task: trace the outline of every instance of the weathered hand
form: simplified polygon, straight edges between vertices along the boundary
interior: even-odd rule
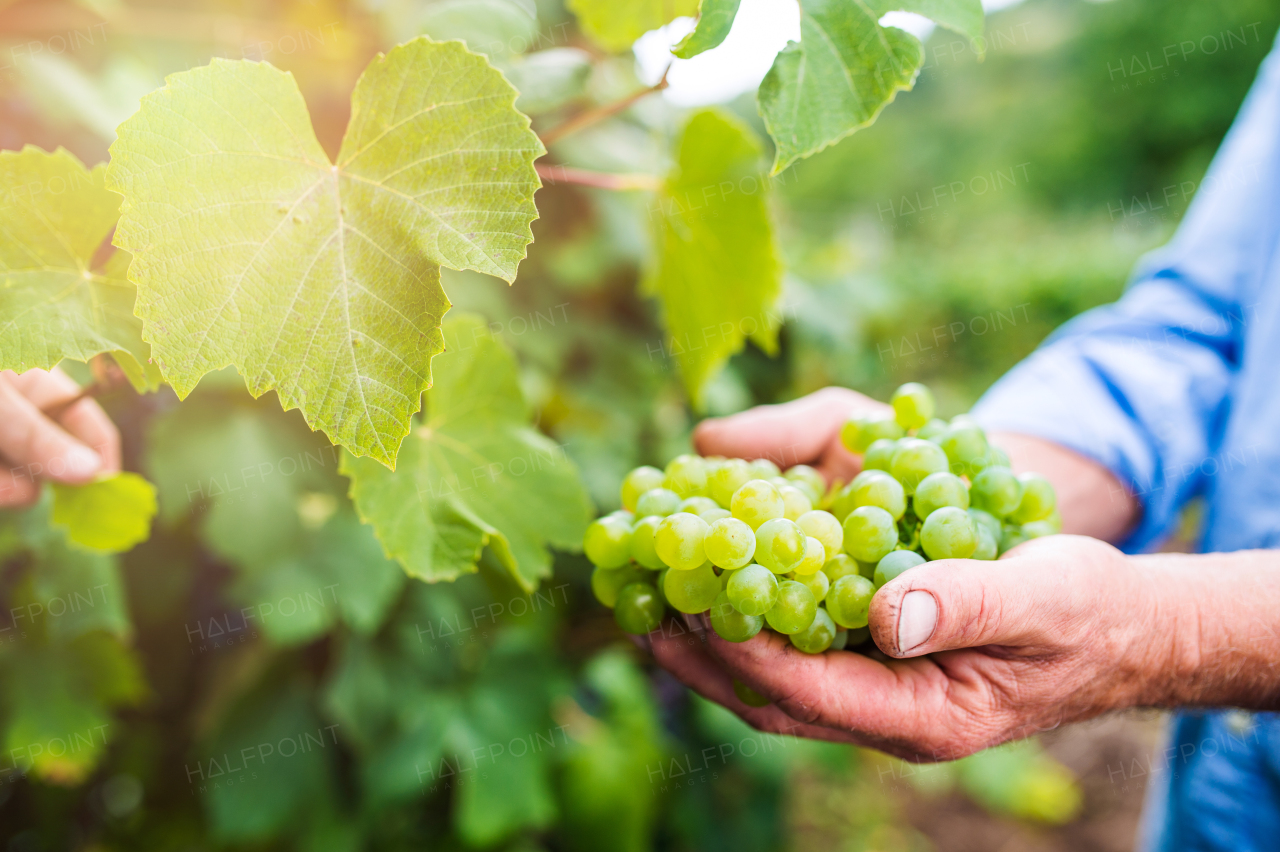
[[[947,759],[1147,698],[1148,671],[1178,662],[1177,643],[1154,624],[1153,582],[1141,578],[1155,568],[1088,537],[1058,536],[1028,542],[997,562],[954,560],[929,563],[909,571],[876,594],[871,611],[872,638],[893,661],[840,652],[811,656],[799,652],[782,636],[766,631],[741,646],[722,641],[697,618],[698,636],[671,622],[650,636],[656,658],[692,688],[730,708],[761,729],[864,744],[916,760]],[[700,425],[694,437],[701,454],[771,459],[782,465],[813,464],[832,480],[848,481],[860,470],[860,460],[840,445],[839,427],[854,412],[889,408],[852,390],[829,388],[788,404],[762,407]],[[1010,435],[1023,460],[1043,469],[1071,504],[1068,528],[1122,530],[1132,510],[1124,503],[1097,499],[1097,493],[1124,493],[1105,469],[1060,447]],[[735,677],[772,700],[770,707],[750,708],[735,698],[731,682]]]
[[[870,617],[873,640],[892,659],[884,662],[860,654],[837,652],[813,656],[796,650],[784,637],[765,631],[741,645],[725,642],[708,629],[697,637],[671,622],[649,636],[657,659],[683,682],[763,730],[867,745],[915,761],[954,759],[999,743],[1151,699],[1151,685],[1179,659],[1175,631],[1162,634],[1150,572],[1109,545],[1079,536],[1053,536],[1028,542],[996,562],[944,560],[915,567],[881,589],[873,600]],[[772,701],[768,707],[752,708],[735,698],[731,678],[737,678]]]
[[[42,413],[42,409],[75,397],[81,389],[61,370],[48,371],[33,369],[19,375],[11,371],[0,372],[0,507],[25,505],[35,500],[39,493],[39,479],[46,478],[68,483],[82,483],[103,472],[118,470],[120,465],[120,437],[114,425],[94,400],[84,399],[67,408],[54,420]]]

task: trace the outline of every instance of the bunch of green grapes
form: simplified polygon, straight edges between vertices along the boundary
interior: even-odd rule
[[[932,393],[922,384],[906,383],[893,394],[893,413],[851,417],[841,430],[841,441],[863,460],[863,471],[849,483],[828,487],[820,472],[801,464],[782,472],[772,461],[680,455],[663,470],[647,466],[630,471],[621,487],[622,509],[597,519],[587,530],[583,547],[595,567],[591,585],[598,600],[614,610],[616,622],[628,633],[642,634],[658,628],[668,608],[684,613],[708,613],[713,630],[727,641],[744,642],[766,627],[786,636],[806,654],[855,648],[869,640],[868,615],[873,596],[884,584],[926,561],[955,558],[991,560],[1025,540],[1061,531],[1054,490],[1045,478],[1033,473],[1015,475],[1004,452],[989,443],[983,430],[966,414],[946,421],[936,418]]]

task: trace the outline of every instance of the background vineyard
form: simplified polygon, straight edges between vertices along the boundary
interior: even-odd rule
[[[709,374],[695,410],[684,379],[702,363],[670,339],[652,233],[664,207],[689,187],[617,192],[552,181],[538,192],[534,240],[515,286],[475,272],[442,272],[450,310],[436,380],[466,360],[527,405],[504,421],[528,439],[505,454],[497,485],[532,495],[531,476],[584,484],[526,508],[554,549],[548,577],[520,577],[490,545],[473,573],[450,583],[422,583],[389,558],[349,498],[350,477],[379,477],[372,460],[352,461],[270,394],[254,401],[233,369],[207,375],[188,399],[120,390],[102,400],[124,433],[126,465],[157,484],[161,509],[152,539],[123,556],[85,556],[49,531],[48,504],[0,518],[0,720],[0,837],[9,849],[696,849],[701,850],[994,848],[994,837],[1060,848],[1125,848],[1142,782],[1115,781],[1097,755],[1142,757],[1131,728],[1102,725],[1060,738],[1054,750],[1081,778],[1028,742],[924,774],[868,752],[760,736],[655,670],[591,600],[586,560],[571,551],[573,519],[614,507],[625,470],[685,452],[695,420],[841,383],[882,397],[903,380],[928,381],[947,415],[957,413],[1063,320],[1118,295],[1132,261],[1171,234],[1275,34],[1280,14],[1270,3],[1031,0],[988,17],[985,61],[952,31],[934,32],[915,90],[900,95],[875,126],[781,172],[753,197],[776,232],[782,296],[762,320],[779,319],[776,353],[763,334]],[[372,55],[417,35],[465,39],[525,86],[519,103],[542,132],[573,111],[614,102],[642,88],[629,55],[606,55],[558,1],[539,0],[533,27],[522,2],[76,3],[0,3],[0,149],[65,147],[89,166],[105,161],[116,127],[165,76],[221,57],[264,59],[296,75],[322,146],[334,156],[349,118],[351,86]],[[662,179],[679,159],[708,155],[680,149],[691,113],[651,95],[616,117],[553,144],[547,163]],[[707,117],[760,147],[746,174],[766,171],[771,145],[750,95]],[[555,87],[535,88],[538,52],[569,49]],[[1215,36],[1220,48],[1183,51],[1153,70],[1165,47]],[[78,745],[57,761],[30,748],[60,737]],[[35,51],[75,32],[78,49]],[[79,596],[76,612],[54,615],[50,603]],[[440,385],[427,396],[429,413],[449,404]],[[990,812],[997,828],[967,820]],[[89,368],[66,362],[84,383]]]

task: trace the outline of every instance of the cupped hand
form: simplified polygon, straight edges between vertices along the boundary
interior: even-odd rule
[[[693,690],[729,708],[760,730],[867,745],[913,761],[951,760],[1015,738],[1028,736],[1113,709],[1145,702],[1157,677],[1176,655],[1177,634],[1162,635],[1157,627],[1152,577],[1110,545],[1079,536],[1052,536],[1025,543],[997,561],[940,560],[911,569],[880,589],[871,603],[870,626],[875,644],[892,659],[885,661],[846,651],[809,656],[793,647],[785,637],[766,631],[739,645],[722,640],[702,622],[697,637],[677,624],[667,623],[649,636],[656,659]],[[741,703],[732,689],[734,677],[772,701],[758,709]]]
[[[0,372],[0,508],[26,505],[38,498],[41,478],[73,484],[83,483],[104,472],[117,471],[120,466],[120,438],[117,429],[98,404],[90,399],[80,400],[52,418],[41,411],[74,398],[80,391],[79,385],[57,368],[51,371],[33,369],[20,374],[9,371]]]
[[[697,633],[670,621],[649,637],[657,660],[697,692],[730,708],[761,730],[868,745],[913,760],[950,760],[992,745],[1143,700],[1151,675],[1177,656],[1177,638],[1155,632],[1150,579],[1144,582],[1141,567],[1107,544],[1078,536],[1056,536],[1027,542],[996,562],[942,560],[915,567],[881,589],[872,601],[870,627],[877,646],[892,659],[883,662],[861,654],[836,652],[812,656],[796,650],[784,636],[765,631],[740,646],[720,639],[706,625],[705,617],[687,617]],[[860,460],[840,444],[839,429],[850,415],[888,409],[886,405],[847,389],[829,388],[785,405],[763,406],[727,418],[705,421],[694,434],[698,452],[746,458],[767,457],[784,467],[806,462],[833,480],[849,481],[860,470]],[[766,708],[751,708],[735,697],[732,681],[736,678],[772,701]]]

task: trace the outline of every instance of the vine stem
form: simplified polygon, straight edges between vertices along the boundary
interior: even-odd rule
[[[660,80],[652,86],[640,90],[614,103],[587,110],[539,135],[544,146],[548,146],[565,137],[619,113],[625,110],[648,95],[664,90],[669,86],[667,77],[672,66],[669,63]]]
[[[661,180],[655,176],[640,174],[624,174],[597,172],[564,166],[538,163],[534,165],[539,176],[550,183],[563,183],[615,191],[649,190],[655,191],[661,187]]]

